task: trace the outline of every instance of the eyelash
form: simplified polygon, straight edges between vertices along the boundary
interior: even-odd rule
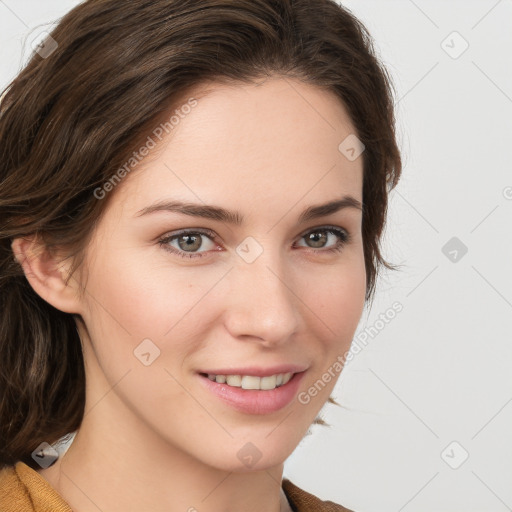
[[[186,253],[188,252],[178,250],[168,245],[172,240],[184,235],[204,235],[209,237],[213,242],[217,235],[212,231],[208,229],[195,229],[193,230],[184,230],[161,238],[158,242],[160,247],[169,252],[183,258],[187,259],[200,258],[208,254],[210,252],[194,253]],[[339,240],[334,247],[326,249],[320,249],[308,248],[314,252],[334,253],[339,252],[343,249],[345,245],[351,242],[351,235],[346,231],[334,226],[320,226],[322,227],[313,228],[299,237],[303,239],[306,235],[317,232],[327,232],[338,236]]]

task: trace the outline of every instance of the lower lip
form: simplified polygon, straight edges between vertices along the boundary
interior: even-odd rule
[[[234,387],[212,381],[208,377],[198,374],[201,382],[208,390],[233,408],[243,413],[260,415],[273,413],[287,406],[293,400],[297,393],[301,381],[305,372],[295,373],[286,384],[271,390],[248,390],[238,387]]]

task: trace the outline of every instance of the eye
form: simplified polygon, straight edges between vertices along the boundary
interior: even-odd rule
[[[212,239],[215,238],[215,233],[210,230],[184,230],[182,231],[165,237],[159,240],[159,245],[163,247],[165,250],[184,258],[188,258],[203,257],[203,252],[206,252],[213,247],[208,248],[209,243],[215,246]],[[202,252],[193,252],[206,247],[206,250]],[[206,244],[202,241],[205,239],[209,240]],[[172,246],[173,243],[177,245]]]
[[[207,229],[196,229],[194,230],[185,230],[163,237],[158,241],[159,245],[167,251],[177,255],[183,258],[199,258],[205,256],[212,250],[220,250],[213,248],[217,245],[212,241],[216,238],[216,234],[212,231]],[[299,239],[305,239],[307,243],[312,245],[305,245],[316,253],[335,252],[339,252],[351,239],[350,234],[343,229],[333,226],[324,226],[309,231],[302,235]],[[208,241],[204,243],[205,238]],[[205,249],[200,252],[199,249]],[[333,242],[331,245],[327,244]]]
[[[300,237],[301,239],[305,239],[307,243],[313,245],[308,245],[306,246],[315,249],[321,248],[324,251],[313,251],[316,252],[330,252],[341,251],[344,246],[349,242],[351,238],[348,232],[334,226],[324,226],[309,231]],[[333,243],[331,246],[327,245],[330,239]]]

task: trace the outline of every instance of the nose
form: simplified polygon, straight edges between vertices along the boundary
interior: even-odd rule
[[[275,346],[288,340],[296,331],[299,325],[299,306],[301,302],[294,291],[294,286],[289,269],[284,265],[277,251],[266,249],[254,262],[248,263],[242,260],[237,260],[227,279],[229,290],[226,296],[224,315],[226,329],[235,338],[250,340],[269,346]]]

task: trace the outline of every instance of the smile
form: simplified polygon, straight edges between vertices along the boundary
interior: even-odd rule
[[[207,374],[207,377],[212,381],[222,384],[227,384],[228,386],[240,388],[248,390],[271,390],[284,385],[295,375],[291,372],[286,373],[280,373],[269,376],[262,377],[249,375],[223,375]]]
[[[267,373],[267,375],[254,376],[250,374],[250,369],[246,369],[246,374],[213,373],[204,371],[196,374],[199,378],[199,383],[208,394],[216,398],[229,407],[246,414],[261,415],[274,413],[290,405],[297,394],[300,383],[306,372],[305,370],[299,367],[295,367],[295,372],[281,372],[274,369],[272,374],[268,371],[253,371],[253,373]],[[288,364],[286,369],[293,369]]]

